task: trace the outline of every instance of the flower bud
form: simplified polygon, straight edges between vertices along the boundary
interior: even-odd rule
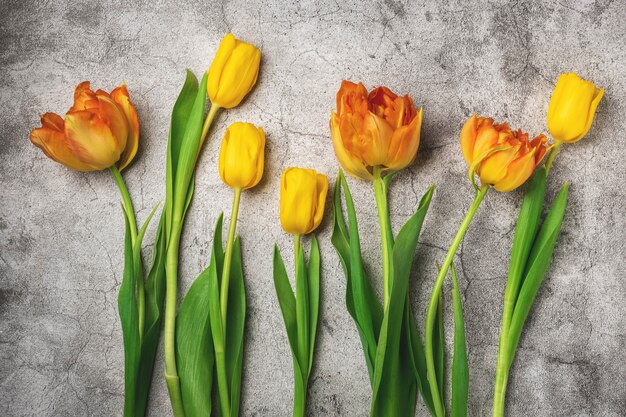
[[[260,51],[254,46],[239,40],[229,33],[223,39],[209,70],[207,84],[207,92],[212,104],[225,108],[235,108],[251,90],[255,84],[257,80],[261,55]]]
[[[220,150],[218,167],[220,176],[225,184],[234,189],[246,189],[256,186],[263,176],[264,162],[265,135],[262,128],[258,128],[251,123],[236,122],[228,127],[225,133]]]
[[[556,141],[570,143],[576,142],[586,135],[590,128],[598,105],[604,93],[604,89],[598,89],[592,82],[584,80],[574,73],[560,74],[549,105],[547,117],[548,130]]]
[[[293,168],[288,168],[283,173],[281,179],[280,206],[280,218],[283,229],[288,233],[298,235],[308,234],[318,227],[321,222],[323,216],[326,197],[328,189],[328,181],[326,176],[311,169]]]

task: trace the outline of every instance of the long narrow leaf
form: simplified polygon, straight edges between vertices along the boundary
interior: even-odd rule
[[[453,298],[454,326],[454,353],[452,363],[451,415],[455,417],[463,417],[467,416],[469,377],[469,371],[465,333],[464,320],[464,315],[461,296],[458,283],[456,271],[453,264],[451,264],[451,269],[453,288],[452,294]]]
[[[383,315],[382,308],[368,279],[363,268],[355,209],[349,189],[343,174],[340,170],[335,188],[335,197],[333,202],[334,210],[334,223],[332,241],[340,257],[347,280],[346,299],[347,307],[357,326],[361,340],[371,382],[373,382],[375,357],[376,357],[377,341],[380,330]],[[349,231],[345,224],[341,207],[341,187],[344,191],[349,224]]]
[[[435,330],[433,340],[433,346],[435,366],[436,377],[439,390],[439,398],[444,402],[445,380],[445,346],[443,314],[443,296],[440,292],[437,307],[437,311],[435,325]]]
[[[403,329],[406,325],[404,318],[409,279],[420,232],[434,191],[432,186],[423,197],[417,210],[401,229],[399,233],[393,248],[394,278],[390,297],[381,328],[376,355],[372,407],[372,415],[413,415],[415,408],[415,398],[417,383],[412,371],[402,360],[404,355],[409,362],[408,354],[412,354],[412,348],[409,344],[408,334],[403,335]],[[401,339],[406,342],[401,345]]]
[[[124,409],[124,416],[133,416],[136,408],[136,391],[137,377],[139,369],[139,361],[141,353],[141,345],[139,331],[138,306],[137,308],[135,263],[131,238],[131,234],[129,222],[126,211],[122,210],[124,214],[125,225],[124,268],[123,276],[118,296],[118,308],[122,329],[124,348],[124,376],[125,380]]]
[[[172,111],[167,153],[166,172],[166,202],[165,206],[166,218],[166,223],[165,227],[166,231],[167,241],[171,232],[174,197],[174,185],[175,175],[177,170],[180,151],[189,116],[198,92],[198,82],[196,77],[191,71],[187,71],[185,81],[183,86]]]
[[[311,238],[311,245],[308,270],[309,296],[309,310],[310,308],[309,318],[310,322],[309,327],[309,361],[307,374],[310,375],[313,362],[315,343],[317,332],[318,317],[319,313],[320,291],[320,252],[318,242],[314,234]]]
[[[297,359],[297,332],[296,309],[296,300],[281,256],[278,247],[274,246],[273,271],[274,283],[278,299],[286,329],[289,343],[293,354]]]
[[[537,234],[544,203],[546,184],[546,170],[543,166],[538,168],[529,182],[520,211],[517,222],[515,232],[512,248],[505,297],[505,303],[508,303],[508,308],[504,308],[512,313],[522,281],[524,271],[532,246]],[[505,325],[510,319],[510,317],[505,317]]]
[[[158,228],[156,233],[151,266],[145,282],[145,330],[141,350],[141,354],[138,375],[136,407],[135,416],[140,417],[145,415],[153,372],[163,316],[163,305],[165,294],[165,212],[162,212]]]
[[[516,303],[509,332],[509,359],[513,360],[526,319],[535,299],[551,260],[553,251],[559,234],[566,206],[568,193],[568,185],[564,184],[554,201],[550,209],[534,243],[527,263],[524,280]]]
[[[228,325],[226,331],[226,344],[227,348],[226,361],[228,378],[230,382],[231,408],[231,416],[239,416],[242,369],[244,350],[244,336],[246,312],[246,296],[241,251],[241,242],[238,236],[234,241],[231,262],[230,282],[228,296],[229,301],[227,314],[228,320]]]
[[[176,322],[176,343],[177,365],[179,375],[184,408],[187,417],[197,417],[210,415],[212,406],[211,395],[214,367],[214,354],[209,313],[211,300],[210,295],[211,266],[208,267],[196,279],[187,293],[180,307]],[[215,230],[214,243],[221,244],[222,216],[219,216]],[[211,260],[215,262],[214,255]]]

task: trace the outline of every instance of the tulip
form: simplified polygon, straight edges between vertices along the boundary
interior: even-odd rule
[[[81,171],[103,170],[116,164],[120,170],[126,167],[132,160],[137,152],[139,135],[139,124],[137,114],[131,102],[125,85],[116,88],[109,94],[102,90],[91,91],[89,81],[77,85],[74,96],[74,104],[67,113],[64,119],[54,113],[45,113],[41,118],[42,127],[33,129],[30,134],[30,141],[38,147],[50,158],[70,168]]]
[[[556,141],[568,143],[576,142],[586,135],[591,126],[596,109],[604,93],[604,89],[595,88],[594,83],[581,79],[576,73],[560,74],[548,108],[547,121],[548,129]]]
[[[219,170],[220,176],[225,184],[234,189],[246,189],[256,186],[262,177],[264,166],[264,158],[265,136],[263,129],[248,123],[237,122],[228,127],[224,136],[219,157]]]
[[[400,97],[385,87],[379,87],[368,93],[362,83],[357,84],[344,80],[337,94],[337,111],[332,113],[330,123],[331,135],[336,155],[343,168],[352,175],[361,179],[372,180],[374,170],[389,171],[398,171],[409,165],[415,160],[420,140],[420,132],[422,120],[422,109],[416,110],[411,97],[407,95]]]
[[[288,168],[283,173],[281,179],[280,208],[280,219],[283,229],[288,233],[296,235],[301,235],[310,233],[320,225],[323,216],[326,197],[328,189],[328,181],[326,176],[311,169],[293,168]]]
[[[227,108],[236,107],[251,90],[257,81],[261,54],[255,46],[239,40],[229,33],[223,39],[208,72],[207,93],[212,103],[218,107]]]
[[[496,190],[505,192],[510,191],[520,186],[529,178],[544,156],[549,148],[546,144],[547,138],[542,134],[529,141],[528,135],[520,130],[514,131],[510,129],[507,123],[499,124],[494,124],[492,119],[474,115],[464,124],[460,138],[463,155],[469,167],[469,176],[473,183],[474,173],[478,175],[482,184],[493,186]]]

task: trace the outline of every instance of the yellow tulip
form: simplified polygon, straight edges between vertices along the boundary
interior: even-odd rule
[[[532,174],[549,149],[546,145],[547,138],[542,134],[529,141],[528,135],[520,130],[512,131],[507,123],[494,124],[492,119],[473,115],[464,125],[461,132],[460,138],[463,155],[469,167],[469,174],[473,181],[474,173],[478,175],[482,184],[493,186],[496,190],[504,192],[510,191],[522,185]]]
[[[550,102],[547,117],[548,130],[556,141],[568,143],[576,142],[586,135],[591,126],[596,109],[604,93],[604,89],[599,89],[595,87],[594,83],[581,79],[576,73],[560,74]]]
[[[41,118],[42,127],[33,129],[30,134],[30,141],[38,147],[50,158],[70,168],[81,171],[104,170],[116,164],[120,170],[125,168],[132,160],[137,152],[139,140],[139,123],[136,111],[130,100],[125,84],[116,88],[110,94],[102,90],[91,91],[89,81],[84,81],[76,87],[74,95],[74,104],[63,118],[55,113],[45,113]]]
[[[311,169],[295,168],[288,168],[283,173],[281,179],[280,208],[280,218],[283,229],[288,233],[296,235],[308,234],[318,227],[321,222],[323,216],[326,197],[328,189],[328,180],[326,176]]]
[[[254,86],[257,80],[261,55],[260,51],[253,45],[238,40],[231,34],[227,34],[223,39],[209,70],[207,84],[207,92],[212,104],[224,108],[235,108],[251,90]]]
[[[254,124],[240,122],[236,122],[228,127],[225,133],[220,150],[218,167],[220,176],[225,184],[234,189],[247,189],[253,187],[258,184],[263,174],[264,162],[265,135],[262,128],[257,128]]]

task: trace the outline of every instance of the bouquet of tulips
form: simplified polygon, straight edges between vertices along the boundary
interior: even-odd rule
[[[542,133],[534,137],[487,117],[471,116],[460,130],[460,144],[475,195],[444,259],[438,267],[423,327],[417,323],[409,290],[421,228],[435,196],[435,186],[427,187],[416,209],[397,233],[392,230],[388,194],[395,174],[412,164],[418,152],[423,114],[409,95],[399,96],[384,86],[368,91],[363,84],[344,81],[337,94],[336,109],[329,120],[332,145],[342,169],[355,178],[371,182],[379,220],[382,264],[380,296],[367,273],[361,249],[357,210],[344,173],[340,170],[332,195],[333,225],[331,238],[346,277],[346,306],[360,337],[371,389],[371,417],[415,416],[418,396],[433,417],[468,415],[469,371],[462,299],[454,263],[455,254],[489,189],[505,193],[528,183],[518,217],[511,252],[495,376],[493,416],[504,416],[507,382],[523,328],[550,263],[566,209],[568,186],[566,182],[547,208],[545,201],[547,176],[561,144],[579,141],[589,130],[603,91],[572,73],[560,76],[550,103],[547,119],[553,143]],[[198,157],[220,111],[239,106],[257,82],[261,56],[259,49],[228,34],[224,37],[209,68],[200,80],[189,70],[172,111],[166,160],[165,197],[155,235],[150,269],[144,271],[142,247],[148,224],[159,208],[158,204],[139,227],[122,171],[130,166],[140,144],[139,120],[125,84],[109,92],[92,90],[88,81],[76,86],[73,105],[63,118],[51,112],[41,116],[42,126],[31,131],[30,140],[51,159],[78,171],[109,170],[121,194],[125,230],[123,276],[119,289],[118,306],[124,344],[124,416],[145,416],[161,330],[164,336],[164,374],[174,417],[210,416],[215,408],[222,417],[240,416],[245,337],[246,303],[246,271],[236,226],[243,191],[258,185],[264,173],[265,130],[250,123],[236,122],[227,127],[222,141],[217,170],[224,184],[233,189],[233,201],[224,246],[222,214],[218,217],[207,267],[194,281],[179,307],[177,294],[182,232],[193,198]],[[305,417],[320,313],[321,263],[320,245],[313,231],[322,223],[329,186],[327,177],[313,169],[291,167],[283,172],[280,185],[280,225],[294,240],[293,288],[278,246],[273,247],[273,280],[293,359],[293,417]],[[452,306],[454,321],[450,394],[446,393],[447,379],[443,311],[444,283],[449,271],[452,279]]]

